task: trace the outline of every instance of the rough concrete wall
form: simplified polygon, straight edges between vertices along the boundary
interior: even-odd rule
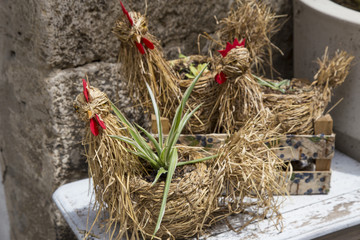
[[[2,0],[0,4],[0,75],[0,146],[3,175],[10,221],[12,239],[72,239],[73,237],[50,198],[52,193],[59,185],[78,179],[87,177],[86,164],[82,155],[81,132],[84,126],[75,116],[72,107],[72,101],[81,90],[81,79],[87,72],[92,85],[97,86],[108,93],[115,100],[119,100],[119,107],[125,108],[130,117],[139,120],[142,113],[132,109],[127,97],[127,90],[122,82],[116,61],[118,43],[111,33],[111,28],[116,18],[121,11],[117,0],[58,1],[52,0]],[[220,19],[226,15],[232,0],[222,1],[178,0],[162,1],[148,1],[148,14],[151,31],[161,39],[166,52],[166,57],[176,58],[178,46],[186,54],[197,54],[197,35],[205,31],[212,33],[215,29],[214,14]],[[135,0],[128,3],[129,8],[140,10],[144,9],[144,1]]]

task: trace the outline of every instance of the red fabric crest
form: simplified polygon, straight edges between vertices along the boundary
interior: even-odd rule
[[[83,93],[87,102],[89,102],[89,96],[87,87],[87,83],[85,79],[82,79],[83,83]]]
[[[215,79],[218,84],[222,84],[226,82],[226,75],[222,72],[218,73],[215,77]]]

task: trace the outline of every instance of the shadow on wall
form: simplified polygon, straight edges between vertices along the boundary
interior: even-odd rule
[[[4,187],[1,181],[0,186],[0,239],[5,240],[10,240],[10,232],[8,214],[7,212],[5,198]],[[0,167],[0,179],[2,179],[2,171]]]

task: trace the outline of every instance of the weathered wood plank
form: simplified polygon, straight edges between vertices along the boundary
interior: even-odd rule
[[[330,114],[326,114],[326,115],[321,117],[314,122],[314,127],[315,135],[321,134],[330,135],[333,133],[333,120]]]
[[[316,171],[330,171],[331,165],[331,161],[333,160],[329,159],[316,159]]]

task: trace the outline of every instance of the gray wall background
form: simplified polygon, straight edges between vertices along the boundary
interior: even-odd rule
[[[0,159],[7,206],[11,228],[11,239],[74,239],[72,234],[51,200],[52,192],[62,184],[87,177],[87,167],[82,152],[81,140],[83,125],[74,115],[72,103],[76,95],[82,91],[81,80],[86,73],[94,86],[98,86],[112,96],[119,95],[119,107],[124,109],[129,116],[139,120],[142,114],[133,109],[127,97],[127,90],[123,83],[116,61],[118,42],[111,32],[114,21],[121,12],[118,0],[57,1],[53,0],[1,0],[0,5],[0,152]],[[213,33],[216,27],[214,16],[220,19],[226,16],[233,0],[218,1],[214,0],[205,1],[195,0],[171,0],[165,1],[148,1],[148,14],[150,31],[161,39],[167,58],[175,58],[179,47],[185,55],[197,54],[197,34],[204,32]],[[274,42],[285,52],[284,56],[274,55],[276,69],[285,77],[292,77],[292,2],[287,0],[266,0],[276,12],[289,14],[289,20],[282,31],[276,36]],[[129,9],[142,11],[145,5],[143,0],[124,1]]]

